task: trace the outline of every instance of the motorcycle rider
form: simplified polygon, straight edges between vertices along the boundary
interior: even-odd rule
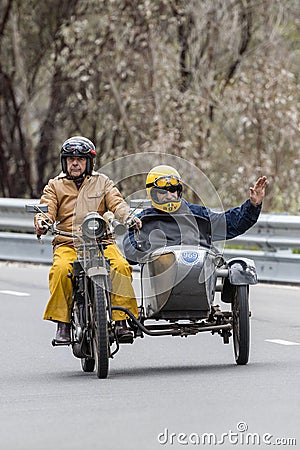
[[[62,172],[53,179],[50,179],[43,192],[40,202],[48,205],[48,215],[52,220],[57,222],[57,229],[69,232],[76,231],[87,213],[96,210],[101,216],[108,210],[113,212],[117,220],[125,222],[129,214],[129,207],[112,181],[106,176],[93,170],[96,154],[95,146],[90,140],[82,136],[73,136],[64,142],[60,150]],[[42,319],[57,322],[57,329],[55,339],[57,343],[70,343],[70,315],[72,303],[72,281],[68,275],[72,273],[72,264],[77,257],[73,239],[57,235],[53,238],[53,263],[49,273],[49,283],[50,297]],[[110,261],[112,284],[112,305],[127,307],[137,318],[138,312],[136,300],[131,280],[132,269],[121,253],[111,237],[104,252],[105,256]],[[112,311],[112,317],[116,324],[117,333],[120,342],[130,342],[133,333],[127,328],[125,312],[119,311]],[[46,233],[45,224],[45,219],[40,213],[34,217],[35,231],[38,236]]]
[[[239,206],[220,213],[200,205],[188,203],[182,196],[183,189],[181,176],[175,168],[167,165],[160,165],[151,169],[146,178],[146,185],[147,193],[151,200],[152,206],[142,211],[137,217],[144,220],[137,237],[134,230],[130,230],[126,235],[123,242],[125,257],[133,264],[143,261],[151,251],[169,245],[192,244],[198,244],[201,237],[197,223],[195,218],[203,218],[205,238],[215,241],[231,239],[245,232],[255,224],[259,216],[268,182],[265,176],[260,177],[250,189],[249,199]]]

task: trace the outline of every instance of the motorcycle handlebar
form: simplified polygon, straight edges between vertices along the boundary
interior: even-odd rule
[[[127,228],[126,224],[124,224],[115,219],[114,214],[110,211],[108,211],[103,214],[104,221],[105,220],[108,225],[111,234],[114,234],[118,236],[121,236],[126,233],[127,229]]]
[[[72,233],[57,229],[57,223],[52,220],[47,214],[48,210],[47,205],[26,205],[26,211],[29,212],[39,213],[45,217],[45,220],[41,220],[43,230],[47,232],[49,231],[53,234],[78,239],[83,242],[82,236]],[[109,232],[118,236],[121,236],[125,234],[127,230],[136,226],[136,222],[134,217],[130,216],[124,224],[115,219],[114,215],[110,210],[103,214],[103,218],[106,222],[108,226]],[[39,239],[42,236],[37,235]]]
[[[109,212],[104,213],[103,218],[105,219],[109,226],[112,234],[116,234],[117,236],[121,236],[125,234],[127,230],[138,228],[137,220],[134,216],[130,215],[129,216],[125,222],[124,224],[120,222],[114,218],[114,214],[112,212],[108,211]]]

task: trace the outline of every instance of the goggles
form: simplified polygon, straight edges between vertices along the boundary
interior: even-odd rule
[[[172,192],[173,191],[174,192],[178,189],[176,189],[180,184],[181,186],[181,180],[175,175],[165,175],[160,177],[159,177],[153,182],[146,185],[147,188],[151,187],[155,187],[163,189],[165,188],[167,189]],[[175,189],[171,191],[170,187]]]
[[[90,154],[92,155],[96,155],[96,151],[89,147],[81,144],[67,144],[61,149],[61,153],[67,155],[74,154],[78,153],[82,155],[86,155]]]

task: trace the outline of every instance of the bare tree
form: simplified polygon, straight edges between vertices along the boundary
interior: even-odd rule
[[[299,191],[299,150],[295,144],[298,128],[299,76],[296,43],[299,38],[299,23],[294,20],[298,5],[296,0],[262,2],[258,0],[130,0],[108,0],[39,2],[26,0],[14,2],[8,0],[0,6],[0,78],[0,132],[1,196],[37,196],[49,177],[55,175],[59,169],[59,148],[63,140],[73,134],[85,134],[95,141],[98,149],[98,164],[103,164],[126,154],[159,150],[188,159],[207,173],[217,188],[226,191],[225,203],[239,202],[245,195],[244,181],[264,171],[272,181],[266,201],[266,208],[298,210],[295,192]],[[125,194],[140,188],[141,180],[133,179],[121,186]],[[288,183],[286,175],[290,169],[293,173],[293,181]]]

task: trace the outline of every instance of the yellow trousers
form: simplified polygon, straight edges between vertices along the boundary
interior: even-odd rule
[[[69,322],[72,303],[72,283],[71,276],[73,268],[72,263],[78,258],[75,249],[69,246],[64,245],[56,248],[53,255],[53,263],[49,273],[49,282],[50,298],[46,307],[43,319],[52,321]],[[115,244],[109,244],[104,252],[105,257],[109,260],[111,269],[112,289],[111,298],[112,306],[121,306],[126,308],[138,318],[138,309],[134,291],[132,285],[132,271],[131,267]],[[112,311],[112,320],[122,320],[126,318],[126,314],[121,311]]]

